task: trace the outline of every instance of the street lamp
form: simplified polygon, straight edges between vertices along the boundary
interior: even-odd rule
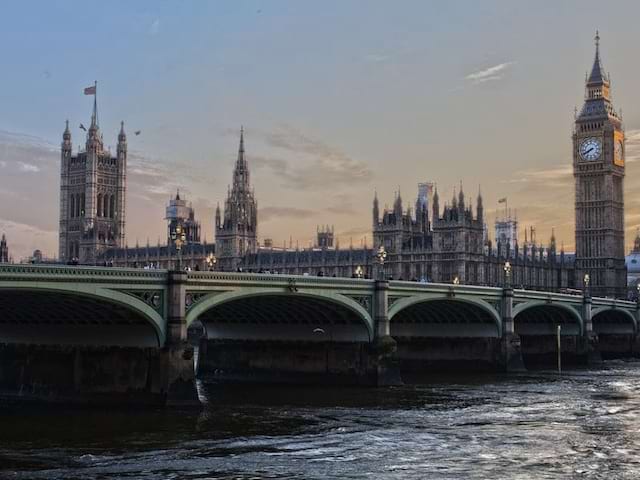
[[[459,285],[460,281],[459,282],[459,277],[457,276],[455,276],[453,280],[453,284],[455,285]]]
[[[590,278],[590,277],[589,273],[585,273],[583,278],[584,290],[584,295],[587,296],[589,292]]]
[[[384,265],[387,255],[384,245],[380,245],[380,246],[376,254],[376,258],[379,265],[379,269],[380,273],[379,274],[380,280],[384,280],[385,275],[384,274]]]
[[[363,276],[363,270],[362,266],[358,265],[355,269],[354,273],[355,273],[356,278],[361,279]]]
[[[209,253],[205,259],[207,264],[208,268],[209,271],[213,271],[217,262],[217,258],[216,257],[213,253]]]
[[[509,287],[510,285],[510,279],[511,275],[512,267],[509,261],[506,261],[504,265],[503,269],[505,273],[505,287]]]
[[[186,234],[183,228],[179,223],[171,230],[170,237],[174,244],[177,251],[178,257],[178,266],[177,270],[180,271],[182,270],[181,263],[182,265],[182,255],[181,253],[182,247],[186,242]]]

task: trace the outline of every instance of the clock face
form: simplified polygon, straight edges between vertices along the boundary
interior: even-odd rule
[[[600,139],[594,138],[588,138],[583,141],[580,145],[579,152],[580,150],[580,155],[583,160],[591,161],[596,160],[600,157],[602,149],[602,144]]]
[[[617,140],[615,144],[615,151],[614,149],[615,159],[618,161],[622,160],[623,156],[623,143],[621,140]]]

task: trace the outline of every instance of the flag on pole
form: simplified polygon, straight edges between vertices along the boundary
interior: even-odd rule
[[[504,197],[502,199],[501,197],[498,201],[498,203],[506,203],[507,199],[508,198]]]
[[[84,90],[84,95],[95,95],[96,93],[96,85],[92,85],[94,86],[86,87]]]

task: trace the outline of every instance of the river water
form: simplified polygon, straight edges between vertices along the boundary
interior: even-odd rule
[[[640,361],[613,361],[598,369],[568,371],[559,376],[551,371],[505,376],[449,376],[412,379],[415,383],[393,388],[199,386],[206,405],[202,412],[144,411],[117,411],[0,407],[0,478],[37,479],[201,479],[324,478],[427,479],[640,479]]]

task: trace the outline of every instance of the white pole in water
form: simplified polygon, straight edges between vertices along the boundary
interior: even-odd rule
[[[558,374],[561,374],[561,325],[557,325],[557,362]]]

